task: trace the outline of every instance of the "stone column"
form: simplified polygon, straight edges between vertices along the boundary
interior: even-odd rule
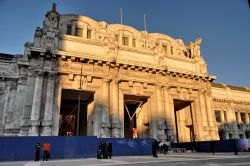
[[[173,98],[169,93],[169,89],[167,88],[165,88],[165,93],[167,97],[168,94],[168,98],[166,103],[169,102],[169,105],[168,103],[170,117],[169,118],[170,128],[168,130],[169,134],[170,132],[171,139],[172,141],[177,142],[177,131],[176,126],[177,128],[176,123],[175,115],[174,102]]]
[[[111,84],[110,85],[110,113],[111,121],[110,119],[111,127],[111,137],[117,138],[120,137],[120,133],[119,131],[120,127],[119,118],[119,81],[117,80],[112,80]]]
[[[237,119],[237,124],[239,124],[243,121],[241,121],[240,111],[237,112],[237,116],[236,119],[237,117],[236,121]]]
[[[213,115],[212,112],[213,111],[211,105],[210,96],[207,91],[206,93],[205,91],[205,98],[207,105],[207,115],[208,123],[209,127],[213,127],[214,125],[214,119],[212,115]]]
[[[195,136],[196,136],[195,141],[199,141],[203,140],[204,136],[203,121],[203,116],[202,118],[203,114],[200,111],[199,106],[201,107],[198,99],[196,99],[191,105],[192,109],[191,107],[193,121],[194,125],[193,123],[194,132]]]
[[[109,120],[110,98],[110,81],[109,79],[105,79],[103,80],[102,91],[102,113],[101,117],[102,115],[101,121],[102,119],[101,128],[101,137],[104,138],[109,136],[109,126],[110,128]]]
[[[247,111],[245,114],[246,122],[246,124],[249,124],[249,115]]]
[[[162,93],[162,88],[161,86],[157,86],[156,89],[156,103],[158,118],[157,117],[158,121],[157,125],[158,131],[158,139],[165,139],[165,135],[164,131],[165,127],[165,123],[164,123],[165,118],[163,110]]]
[[[42,71],[37,71],[37,74],[35,83],[35,87],[33,100],[31,114],[31,129],[29,133],[30,136],[38,136],[39,134],[39,130],[38,126],[40,125],[40,116],[41,104],[43,88],[43,80],[44,72]]]
[[[52,134],[52,112],[54,100],[54,95],[55,81],[55,77],[56,73],[51,72],[49,73],[48,74],[48,80],[46,94],[45,108],[44,113],[42,124],[43,128],[43,130],[41,134],[43,136],[51,136]]]
[[[221,123],[223,125],[225,122],[224,111],[222,111],[220,110]]]
[[[169,90],[168,87],[164,87],[163,91],[164,93],[164,104],[166,117],[166,121],[167,135],[168,137],[172,137],[173,133],[172,129],[174,128],[173,124],[170,122],[172,122],[171,113],[172,110],[170,108],[170,98],[168,90]]]
[[[199,94],[200,108],[201,114],[202,118],[201,116],[202,120],[201,118],[203,126],[203,127],[207,127],[208,125],[207,115],[206,111],[207,107],[206,109],[206,104],[204,100],[204,92],[200,91],[198,92]]]

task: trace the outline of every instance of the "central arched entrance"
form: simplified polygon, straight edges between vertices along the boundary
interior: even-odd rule
[[[75,135],[83,136],[87,136],[88,124],[88,117],[90,113],[88,108],[89,104],[93,102],[94,96],[94,92],[88,91],[83,91],[68,89],[63,89],[62,91],[61,104],[60,114],[59,127],[59,136],[77,136]],[[78,116],[79,115],[79,122],[78,120]],[[78,114],[78,110],[79,110],[79,114]]]
[[[180,100],[174,99],[174,109],[175,117],[176,133],[176,137],[178,142],[190,142],[195,141],[195,137],[194,128],[192,108],[192,101]]]
[[[148,111],[149,113],[148,105],[147,101],[148,97],[144,96],[126,95],[125,93],[124,98],[124,137],[127,138],[145,138],[149,137],[149,126],[148,115],[149,117]]]

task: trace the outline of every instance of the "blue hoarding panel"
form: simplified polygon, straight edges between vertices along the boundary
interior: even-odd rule
[[[35,146],[38,142],[42,146],[46,141],[50,143],[51,147],[51,159],[68,158],[97,157],[98,147],[99,143],[104,141],[107,142],[111,142],[113,146],[113,155],[117,156],[122,155],[150,155],[152,152],[152,145],[153,139],[134,139],[112,138],[98,138],[94,136],[77,136],[79,137],[73,136],[68,137],[62,136],[50,136],[46,137],[40,136],[29,136],[25,137],[0,137],[0,148],[1,146],[0,154],[0,161],[21,160],[35,160]],[[40,159],[42,159],[43,151],[41,151],[40,155]]]
[[[131,155],[151,155],[152,153],[152,145],[153,139],[145,139],[137,138],[139,139],[114,138],[98,138],[98,146],[103,141],[107,143],[111,142],[112,144],[113,152],[112,152],[114,156]]]
[[[95,157],[97,152],[96,153],[97,145],[97,138],[93,136],[94,137],[83,137],[81,136],[77,137],[71,136],[73,137],[48,136],[50,137],[34,137],[31,136],[27,137],[0,137],[0,145],[1,149],[0,154],[0,161],[11,160],[34,160],[35,158],[35,145],[39,142],[42,146],[47,140],[51,145],[51,158],[69,158],[90,157]],[[40,155],[42,158],[43,154],[43,151],[41,151]]]

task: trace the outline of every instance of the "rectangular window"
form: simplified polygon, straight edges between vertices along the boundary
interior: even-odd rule
[[[75,30],[75,36],[82,37],[83,35],[83,29],[81,28],[76,27]]]
[[[246,123],[246,118],[245,113],[241,112],[240,114],[241,120],[243,123]]]
[[[136,47],[136,40],[134,38],[132,41],[132,46],[135,47]]]
[[[170,47],[171,53],[173,56],[173,47]]]
[[[122,44],[126,46],[130,45],[129,44],[129,38],[127,37],[123,37],[122,40]]]
[[[90,39],[91,39],[91,30],[88,29],[87,32],[87,38]]]
[[[164,53],[168,54],[166,53],[168,53],[167,46],[168,45],[162,45],[162,47],[164,51]]]
[[[72,28],[69,24],[67,27],[67,32],[66,33],[67,35],[71,35],[72,29]]]
[[[217,122],[221,122],[221,120],[220,111],[215,111],[216,120]]]
[[[119,35],[115,35],[115,38],[118,43],[119,41]]]

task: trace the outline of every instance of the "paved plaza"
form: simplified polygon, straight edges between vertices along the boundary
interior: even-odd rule
[[[250,166],[250,153],[241,153],[238,155],[234,155],[231,153],[218,153],[214,154],[208,153],[171,153],[167,155],[161,155],[157,158],[153,158],[152,156],[122,156],[117,157],[115,156],[111,159],[104,159],[98,160],[94,158],[70,159],[51,160],[46,162],[40,161],[41,162],[27,161],[1,162],[0,161],[0,166],[58,166],[85,166],[83,165],[90,166],[100,166],[117,165],[121,166],[125,165],[130,166],[166,166],[164,165],[173,166],[191,166],[195,165],[210,166]]]

